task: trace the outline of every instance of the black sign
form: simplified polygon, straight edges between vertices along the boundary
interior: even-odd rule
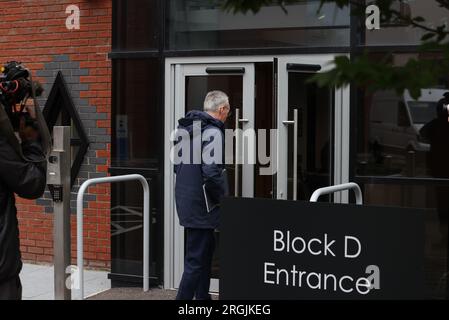
[[[386,207],[363,206],[308,202],[256,199],[227,199],[223,202],[220,240],[221,244],[220,299],[405,299],[424,298],[424,210]]]

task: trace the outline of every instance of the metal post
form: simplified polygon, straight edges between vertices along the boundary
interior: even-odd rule
[[[351,190],[351,189],[355,191],[357,205],[363,205],[363,198],[361,190],[359,186],[355,183],[350,182],[352,183],[348,183],[317,189],[312,195],[310,199],[310,202],[317,202],[318,198],[323,195],[334,193],[340,191]]]
[[[293,200],[295,201],[297,200],[298,176],[298,122],[298,110],[299,109],[295,108],[293,109],[294,115],[294,120],[289,120],[283,121],[284,126],[285,125],[292,125],[294,126],[293,137]]]
[[[84,182],[80,188],[77,197],[77,254],[78,276],[77,286],[79,289],[79,298],[80,300],[84,299],[84,277],[83,273],[84,269],[83,252],[83,196],[89,186],[99,184],[130,181],[140,181],[142,185],[144,193],[144,207],[143,222],[144,226],[143,243],[143,289],[146,293],[149,289],[149,253],[150,219],[150,192],[147,180],[142,175],[134,174],[129,175],[117,176],[110,177],[91,179]]]
[[[70,127],[66,126],[57,126],[53,128],[53,149],[49,159],[47,176],[48,176],[47,182],[51,187],[54,205],[54,243],[53,247],[54,251],[54,280],[55,300],[71,300],[71,287],[67,285],[67,271],[71,263],[71,238],[70,221],[71,179],[70,175],[71,169],[71,148],[70,144],[71,134]]]

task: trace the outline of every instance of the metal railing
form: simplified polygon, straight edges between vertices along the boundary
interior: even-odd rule
[[[331,194],[336,192],[349,190],[353,190],[355,191],[356,199],[356,204],[359,205],[363,205],[363,198],[361,190],[358,184],[354,183],[350,182],[352,183],[348,183],[332,186],[326,187],[318,189],[313,193],[310,199],[310,202],[317,202],[319,197],[323,195]]]
[[[143,289],[146,293],[149,289],[149,243],[150,221],[149,209],[150,207],[150,192],[147,180],[142,175],[135,174],[127,175],[109,177],[92,179],[88,180],[82,184],[79,190],[77,198],[77,253],[78,279],[77,287],[79,290],[79,299],[84,300],[84,277],[83,270],[84,272],[83,249],[83,200],[84,194],[88,187],[99,184],[119,182],[132,181],[140,181],[142,185],[144,193],[143,222],[144,226],[143,243]]]

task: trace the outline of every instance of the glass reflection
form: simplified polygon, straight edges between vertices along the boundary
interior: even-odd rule
[[[427,33],[427,31],[419,28],[415,28],[396,23],[383,24],[379,30],[366,30],[364,27],[364,44],[369,45],[392,45],[396,46],[401,45],[416,45],[421,43],[422,36]],[[422,23],[425,27],[434,28],[441,25],[448,25],[448,11],[440,6],[437,1],[409,0],[405,1],[394,1],[392,8],[406,17],[415,17],[419,16],[424,18],[426,22]]]
[[[332,170],[333,150],[331,144],[332,138],[333,102],[334,91],[327,88],[319,88],[315,83],[306,83],[311,76],[311,73],[305,73],[289,72],[289,95],[288,99],[289,113],[289,119],[293,119],[295,110],[297,110],[298,116],[298,134],[297,139],[288,139],[288,170],[289,174],[288,183],[288,199],[294,199],[293,190],[293,185],[295,182],[293,176],[293,157],[294,143],[296,142],[298,147],[297,170],[298,174],[297,181],[297,193],[296,195],[298,200],[308,200],[316,189],[327,186],[332,185],[332,181],[331,174]],[[294,137],[294,132],[292,126],[289,126],[289,137]],[[325,201],[329,201],[329,197],[322,196],[320,200]]]
[[[240,48],[312,46],[340,46],[349,45],[349,12],[348,8],[340,9],[333,3],[326,3],[318,13],[320,1],[299,1],[286,6],[287,14],[277,5],[266,5],[257,13],[237,14],[225,12],[222,8],[222,1],[212,0],[171,0],[169,4],[169,15],[168,26],[169,32],[168,49],[187,49]]]
[[[436,169],[436,166],[442,168],[441,161],[446,161],[449,148],[449,141],[443,138],[449,129],[448,117],[441,114],[443,105],[449,103],[449,90],[437,88],[422,89],[420,100],[414,100],[407,91],[401,96],[396,95],[393,91],[383,91],[365,96],[364,118],[365,126],[362,130],[363,134],[363,145],[359,147],[357,174],[362,175],[376,175],[389,176],[449,178],[446,169]]]
[[[113,167],[132,167],[141,168],[158,167],[161,156],[163,122],[159,116],[154,116],[161,114],[160,109],[161,105],[159,95],[160,83],[158,79],[160,68],[158,59],[115,60],[113,64],[113,77],[114,81],[113,102],[112,137],[112,146],[111,161]]]
[[[422,89],[420,99],[414,100],[406,90],[401,96],[392,91],[379,91],[372,93],[367,91],[359,90],[357,110],[357,153],[355,174],[369,182],[364,185],[364,202],[368,204],[404,207],[427,208],[429,212],[425,218],[425,270],[427,290],[431,298],[448,298],[447,276],[449,199],[449,116],[448,112],[449,98],[449,77],[444,77],[433,87]],[[397,54],[393,60],[397,64],[409,56]],[[427,58],[422,54],[421,59]]]

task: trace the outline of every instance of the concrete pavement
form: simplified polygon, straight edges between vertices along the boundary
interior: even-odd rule
[[[44,265],[24,264],[20,276],[23,289],[23,300],[54,300],[54,273],[52,265]],[[110,281],[107,277],[108,272],[104,271],[97,271],[85,270],[84,274],[85,284],[85,295],[90,296],[110,289],[111,287]]]

